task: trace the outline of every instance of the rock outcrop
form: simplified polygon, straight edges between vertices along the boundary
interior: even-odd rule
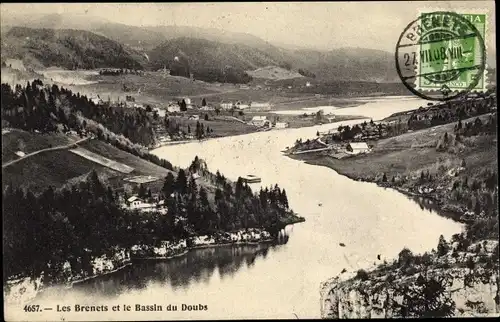
[[[463,316],[500,316],[499,298],[498,241],[489,240],[469,246],[466,252],[459,252],[453,246],[447,254],[440,256],[434,253],[429,257],[430,261],[424,264],[415,259],[409,266],[397,261],[388,265],[382,265],[371,271],[363,273],[346,272],[321,284],[321,318],[389,318],[407,316],[416,316],[406,312],[403,298],[408,287],[424,285],[425,281],[434,280],[441,281],[444,288],[442,297],[438,301],[450,301],[446,303],[452,303],[450,315],[458,317]]]

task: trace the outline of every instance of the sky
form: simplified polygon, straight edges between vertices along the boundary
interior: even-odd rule
[[[137,26],[170,25],[209,27],[252,34],[270,42],[327,50],[340,47],[360,47],[392,51],[401,33],[408,24],[416,18],[419,10],[428,10],[439,9],[458,12],[485,11],[489,14],[489,35],[488,46],[494,46],[495,24],[494,1],[391,1],[389,2],[288,2],[276,3],[268,2],[222,3],[113,3],[73,4],[69,3],[1,4],[1,15],[14,15],[18,13],[68,13],[98,17],[114,22]]]

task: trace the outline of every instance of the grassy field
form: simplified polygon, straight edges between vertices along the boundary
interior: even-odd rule
[[[133,171],[135,169],[124,164],[101,156],[101,155],[94,153],[82,148],[76,148],[69,151],[96,163],[100,164],[109,168],[116,171],[127,174]]]
[[[159,166],[133,155],[119,149],[107,143],[96,140],[82,142],[81,147],[107,158],[124,164],[133,168],[135,170],[125,176],[129,177],[141,175],[147,176],[149,175],[163,178],[168,174],[169,170]]]
[[[485,166],[495,168],[497,161],[497,148],[494,142],[496,138],[489,136],[479,136],[465,139],[460,151],[438,151],[436,148],[438,141],[445,133],[452,134],[455,123],[443,125],[408,133],[376,142],[371,153],[343,159],[338,159],[319,153],[304,154],[300,156],[300,160],[305,160],[312,164],[327,166],[342,174],[354,179],[376,180],[381,178],[384,172],[390,181],[391,177],[404,175],[410,177],[419,176],[421,171],[432,170],[431,173],[436,171],[440,164],[449,168],[460,165],[461,161],[465,160],[468,170],[474,171]],[[484,115],[480,118],[485,120],[489,115]],[[471,122],[474,118],[465,121]]]
[[[2,163],[19,158],[15,153],[17,151],[21,151],[27,154],[39,150],[53,147],[61,145],[66,145],[75,142],[78,138],[68,135],[58,134],[60,133],[37,134],[28,132],[18,129],[9,129],[10,132],[2,135]]]
[[[112,177],[118,175],[118,172],[112,170],[86,159],[72,153],[67,150],[60,150],[56,151],[51,151],[38,154],[20,161],[2,169],[2,185],[11,184],[16,187],[29,188],[35,192],[41,192],[49,186],[56,188],[63,186],[70,179],[81,176],[95,170],[101,175],[107,177]]]

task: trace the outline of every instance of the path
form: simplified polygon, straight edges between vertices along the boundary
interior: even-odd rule
[[[87,137],[66,145],[62,145],[54,147],[44,149],[40,150],[27,154],[24,156],[14,160],[8,161],[7,163],[3,164],[2,163],[2,168],[4,168],[17,162],[32,156],[43,152],[59,150],[68,149],[77,145],[78,144],[83,142],[91,138],[92,137]]]

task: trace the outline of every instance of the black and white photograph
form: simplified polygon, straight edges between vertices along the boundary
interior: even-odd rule
[[[500,296],[495,3],[491,1],[341,1],[333,2],[298,2],[0,3],[3,272],[4,321],[136,321],[266,319],[320,319],[500,317]]]

